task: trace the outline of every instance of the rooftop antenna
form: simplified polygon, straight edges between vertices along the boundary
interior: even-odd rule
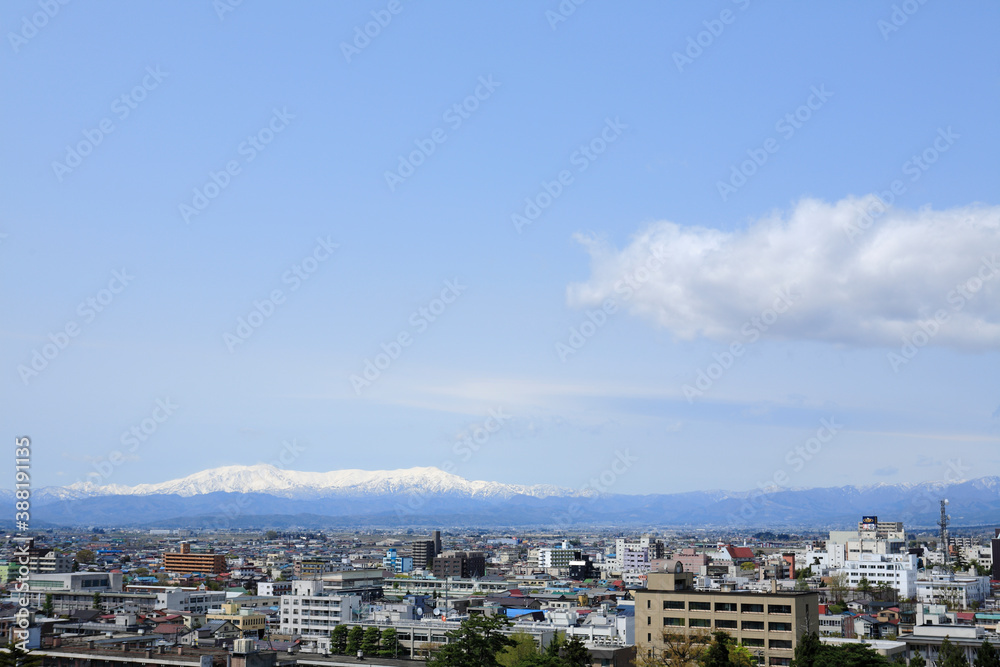
[[[946,508],[949,503],[948,499],[943,499],[940,504],[940,519],[939,524],[941,531],[940,537],[944,552],[944,563],[947,568],[950,560],[950,555],[948,541],[948,523],[950,518],[946,512]]]

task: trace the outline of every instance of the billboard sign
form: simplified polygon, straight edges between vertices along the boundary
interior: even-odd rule
[[[877,516],[863,516],[861,524],[861,531],[876,531],[878,522]]]

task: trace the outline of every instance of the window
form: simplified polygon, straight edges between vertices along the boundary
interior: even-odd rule
[[[737,612],[737,603],[723,603],[717,602],[715,605],[715,610],[718,612]]]
[[[753,630],[762,631],[766,628],[764,622],[760,621],[742,621],[741,626],[742,630]]]
[[[697,602],[693,601],[689,603],[689,611],[711,611],[711,603],[707,602]]]
[[[685,609],[685,602],[682,600],[663,600],[663,610],[681,610]]]
[[[791,614],[791,605],[768,605],[768,614]]]
[[[737,629],[738,625],[736,620],[723,620],[717,619],[715,624],[716,628],[733,629]]]
[[[758,638],[745,638],[741,640],[744,646],[751,647],[764,647],[765,643],[764,639]]]
[[[769,648],[774,649],[792,649],[792,640],[780,640],[770,639],[769,642]]]
[[[748,604],[744,603],[741,608],[743,613],[764,613],[764,604]]]
[[[769,625],[769,630],[772,632],[792,632],[792,624],[790,623],[771,622]]]
[[[665,617],[663,619],[663,626],[685,626],[685,618]]]
[[[711,627],[711,619],[705,618],[690,618],[689,621],[689,627],[696,627],[707,628]]]

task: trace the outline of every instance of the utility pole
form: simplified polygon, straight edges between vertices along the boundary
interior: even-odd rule
[[[950,554],[948,542],[948,522],[950,518],[946,512],[946,508],[949,502],[947,499],[943,499],[940,504],[940,519],[939,524],[941,531],[940,537],[944,555],[944,565],[947,567],[950,561]]]

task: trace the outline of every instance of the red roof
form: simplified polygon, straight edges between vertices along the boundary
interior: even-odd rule
[[[727,546],[727,550],[732,558],[743,558],[754,559],[754,554],[752,548],[746,547]]]

